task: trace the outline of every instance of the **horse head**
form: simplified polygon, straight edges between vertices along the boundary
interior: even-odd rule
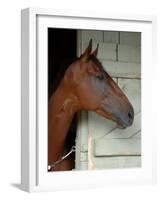
[[[133,123],[134,115],[134,111],[132,106],[127,97],[115,82],[105,70],[102,64],[97,58],[98,48],[98,44],[96,49],[92,53],[92,40],[90,40],[89,45],[81,56],[73,63],[71,65],[66,72],[65,76],[66,78],[66,84],[70,84],[70,88],[72,89],[74,94],[77,99],[79,110],[83,109],[95,112],[104,117],[108,119],[116,122],[119,128],[125,128],[129,126]]]

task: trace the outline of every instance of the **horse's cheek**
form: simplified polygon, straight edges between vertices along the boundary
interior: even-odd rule
[[[80,103],[80,105],[83,109],[90,110],[95,110],[97,108],[100,101],[100,95],[98,93],[97,88],[93,83],[91,80],[87,79],[83,80],[85,81],[82,81],[80,85],[78,86],[76,91],[78,99]]]
[[[95,110],[98,106],[99,102],[99,98],[95,95],[92,94],[94,94],[93,91],[89,90],[85,91],[83,91],[80,96],[80,100],[79,98],[81,104],[84,109],[91,110]]]

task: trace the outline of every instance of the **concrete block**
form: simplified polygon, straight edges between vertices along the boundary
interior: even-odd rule
[[[119,41],[119,32],[117,31],[104,31],[104,42],[111,43],[118,43]]]
[[[94,157],[95,170],[106,169],[127,168],[133,168],[137,167],[135,168],[141,167],[141,156],[122,156],[118,157]]]
[[[141,45],[141,33],[137,32],[120,32],[120,44],[133,45],[138,46],[136,45]]]
[[[95,140],[95,149],[94,147],[95,152],[95,156],[110,156],[108,157],[115,156],[140,156],[141,154],[141,140],[138,138],[129,138],[125,139],[103,139]]]
[[[128,62],[135,63],[140,63],[141,61],[141,50],[140,46],[123,45],[122,45],[118,45],[118,61]]]
[[[122,62],[117,62],[105,60],[101,59],[100,61],[101,61],[104,68],[112,77],[123,78],[141,78],[141,67],[140,63],[136,63]]]

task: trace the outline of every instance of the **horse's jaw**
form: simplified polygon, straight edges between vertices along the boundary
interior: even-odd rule
[[[116,123],[117,128],[122,129],[124,129],[130,126],[131,125],[128,125],[126,124],[116,117],[113,116],[108,113],[109,112],[104,111],[104,109],[97,109],[95,112],[101,116]]]

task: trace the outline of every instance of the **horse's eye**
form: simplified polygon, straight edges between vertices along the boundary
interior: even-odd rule
[[[99,80],[103,80],[104,79],[104,75],[102,74],[96,76]]]

